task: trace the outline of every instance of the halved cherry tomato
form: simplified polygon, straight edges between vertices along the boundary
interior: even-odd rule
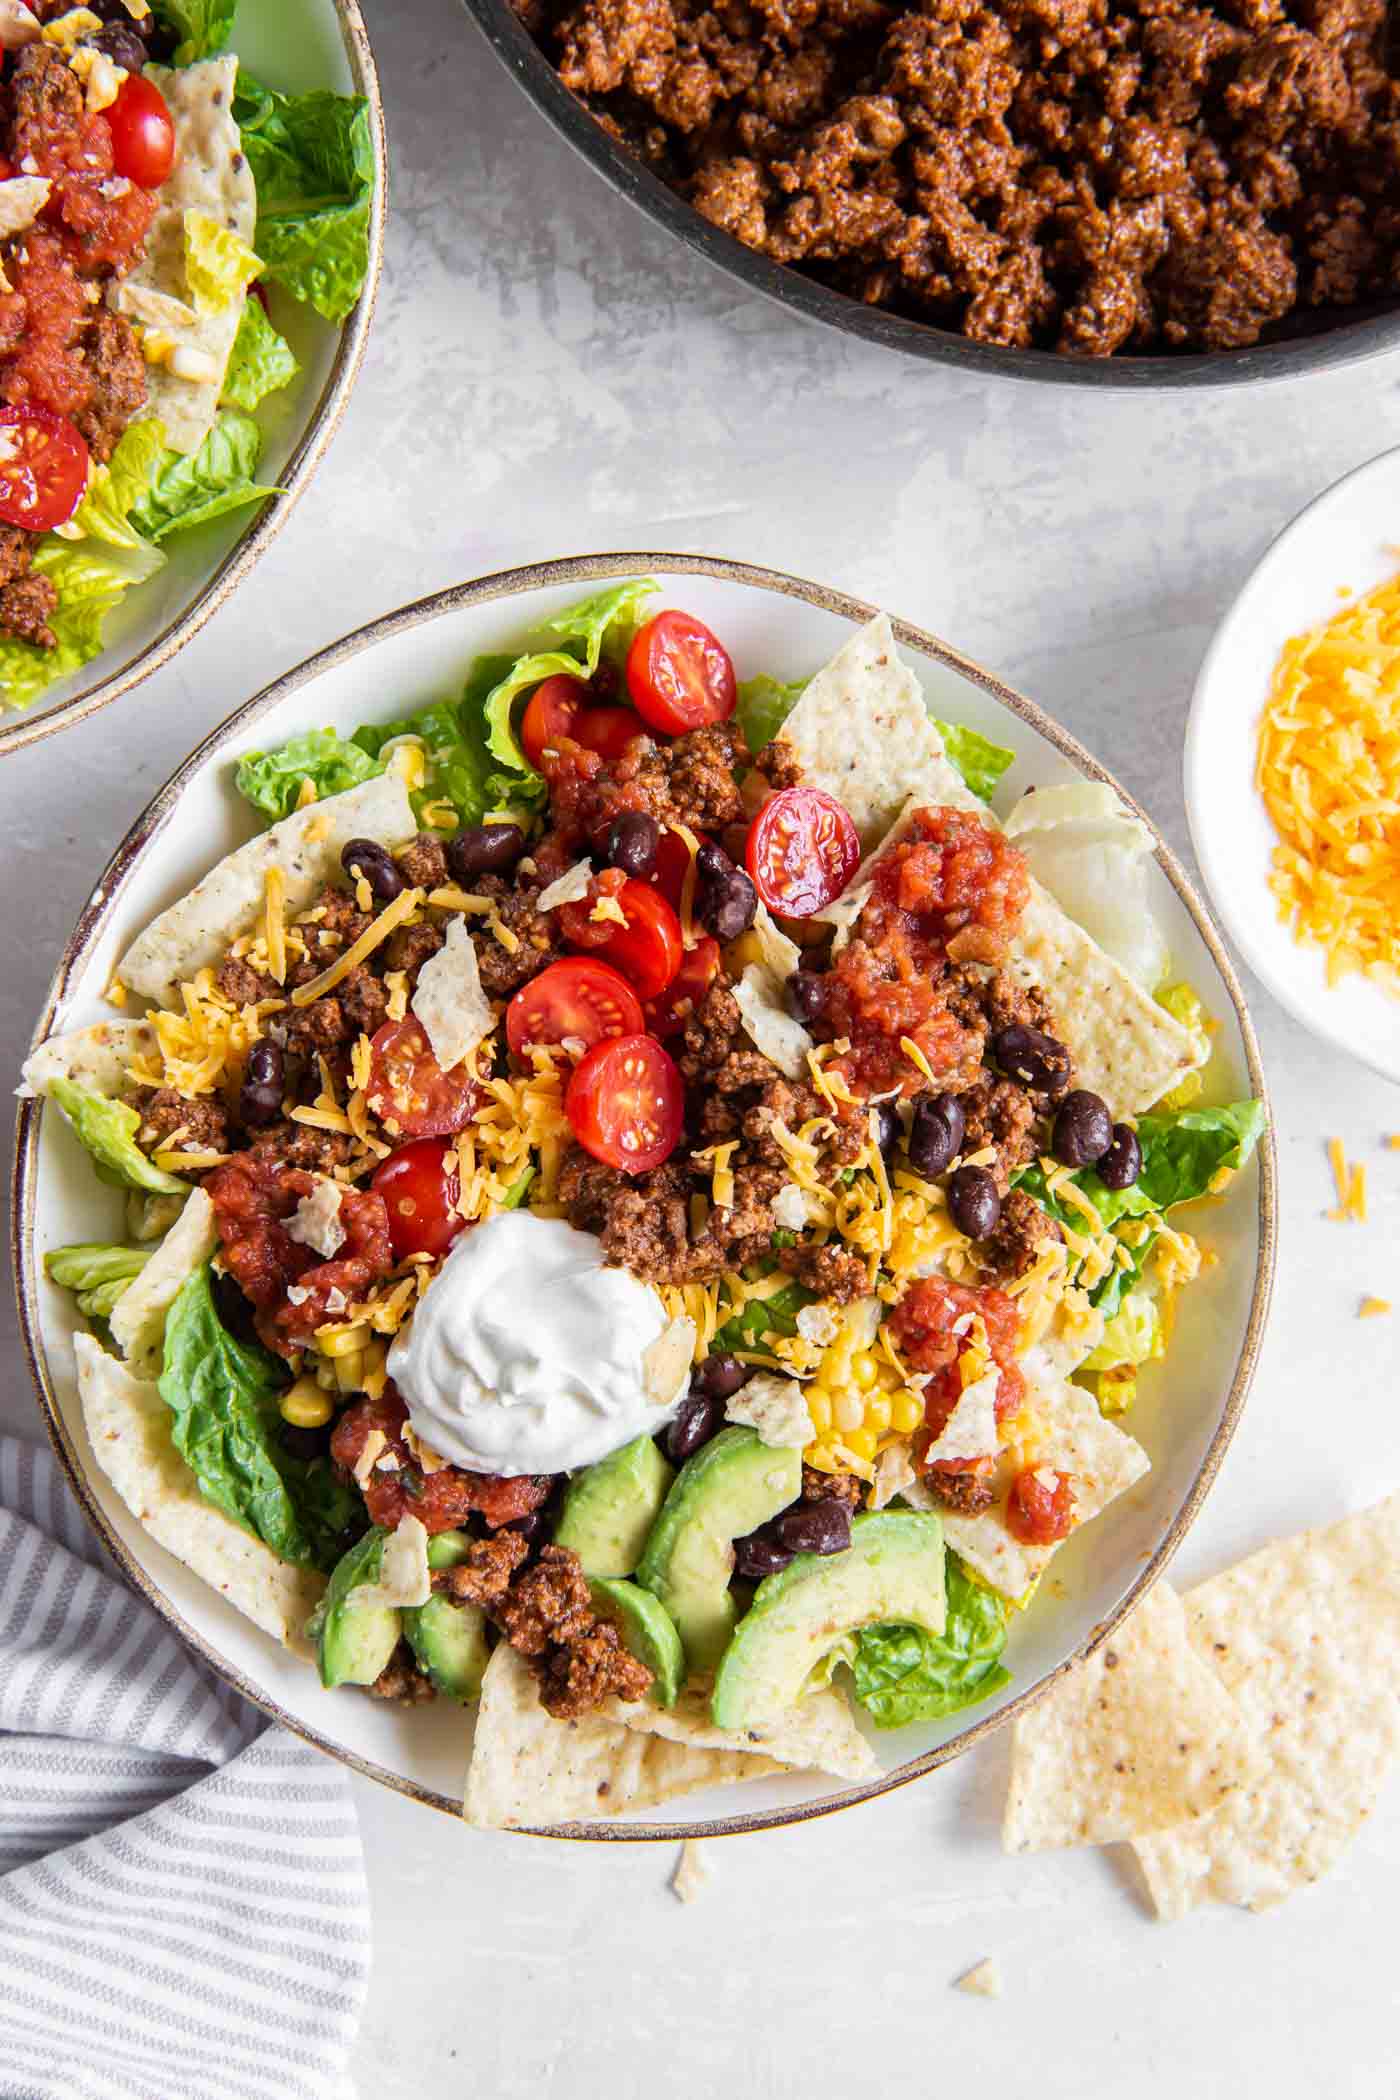
[[[398,1150],[382,1163],[372,1177],[371,1186],[384,1200],[388,1214],[390,1239],[396,1261],[418,1252],[441,1257],[467,1225],[456,1209],[461,1184],[454,1147],[440,1138],[428,1136]]]
[[[564,1110],[580,1146],[605,1164],[634,1174],[659,1165],[668,1157],[679,1139],[684,1116],[684,1093],[680,1074],[666,1050],[652,1037],[640,1034],[598,1044],[577,1065],[565,1094]]]
[[[642,626],[632,642],[626,663],[626,683],[632,702],[647,725],[668,735],[677,735],[730,718],[736,706],[737,686],[732,659],[709,629],[686,613],[666,610]]]
[[[25,404],[0,408],[0,523],[38,532],[57,526],[69,520],[85,493],[89,471],[89,450],[78,429],[65,417],[42,407]]]
[[[168,106],[156,85],[143,74],[129,73],[112,104],[105,113],[112,133],[113,162],[116,173],[144,189],[158,189],[169,177],[174,167],[176,148],[174,124]]]
[[[676,977],[659,997],[647,1002],[645,1008],[646,1028],[654,1035],[665,1038],[680,1032],[704,998],[718,971],[721,957],[719,942],[707,936],[701,939],[693,949],[687,951]]]
[[[662,831],[658,844],[655,864],[651,873],[643,879],[656,890],[679,912],[685,875],[690,864],[690,851],[678,833],[668,829]],[[707,842],[704,834],[697,834],[702,845]]]
[[[770,910],[795,919],[814,915],[840,894],[861,862],[860,840],[850,815],[833,796],[817,788],[799,786],[781,790],[765,801],[748,834],[745,864],[762,900]]]
[[[663,895],[636,878],[617,879],[618,870],[606,870],[594,883],[591,895],[613,897],[626,922],[592,919],[590,902],[571,903],[561,908],[561,926],[567,940],[604,958],[628,980],[643,1001],[663,993],[678,971],[685,953],[679,917]]]
[[[402,1021],[385,1023],[372,1038],[372,1070],[366,1097],[373,1112],[394,1134],[412,1138],[446,1136],[463,1128],[470,1121],[479,1097],[476,1085],[460,1072],[444,1072],[436,1060],[421,1023],[411,1015]]]
[[[561,737],[574,736],[574,723],[587,700],[588,688],[584,679],[557,673],[544,680],[535,690],[526,707],[519,731],[521,745],[532,766],[539,770],[545,750],[556,748]]]
[[[585,707],[575,718],[569,732],[575,742],[605,758],[617,759],[635,738],[646,734],[646,726],[634,710],[619,706]]]
[[[511,1050],[520,1056],[531,1044],[548,1046],[577,1038],[587,1049],[606,1039],[643,1033],[644,1023],[641,1003],[631,985],[609,964],[590,957],[557,960],[513,994],[506,1011],[507,1037]]]

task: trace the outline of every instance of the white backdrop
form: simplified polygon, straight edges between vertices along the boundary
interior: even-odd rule
[[[1400,362],[1252,395],[1108,399],[959,380],[787,320],[671,245],[580,166],[520,97],[453,0],[369,0],[394,154],[388,266],[365,376],[326,468],[250,585],[162,676],[87,724],[9,760],[1,771],[0,1053],[15,1071],[60,945],[112,845],[195,738],[250,692],[327,640],[398,603],[467,575],[561,552],[652,546],[738,555],[842,585],[946,636],[1035,696],[1121,775],[1185,851],[1179,767],[1190,684],[1215,620],[1276,527],[1338,474],[1400,439]],[[996,1844],[1005,1752],[995,1746],[919,1786],[817,1826],[710,1846],[711,1885],[690,1910],[666,1891],[670,1854],[467,1834],[397,1798],[358,1786],[376,1919],[376,1971],[356,2071],[365,2100],[418,2100],[435,2076],[453,2096],[701,2100],[727,2086],[757,2100],[956,2084],[1045,2100],[1391,2093],[1399,1784],[1342,1870],[1271,1917],[1215,1912],[1167,1929],[1149,1921],[1130,1867],[1095,1853],[1004,1861]],[[1396,1321],[1356,1321],[1362,1292],[1400,1298],[1400,1156],[1379,1148],[1400,1122],[1400,1094],[1312,1043],[1259,993],[1255,1005],[1279,1117],[1283,1210],[1280,1286],[1256,1391],[1222,1477],[1177,1566],[1182,1578],[1209,1571],[1277,1532],[1337,1515],[1400,1485]],[[1324,1138],[1371,1162],[1372,1223],[1333,1225]],[[7,1304],[0,1312],[0,1421],[38,1435]],[[1004,1966],[1007,1996],[992,2005],[949,1990],[950,1978],[989,1952]]]

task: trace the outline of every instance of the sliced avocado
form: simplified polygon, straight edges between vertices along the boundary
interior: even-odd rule
[[[344,1683],[372,1684],[387,1664],[401,1635],[401,1612],[385,1606],[357,1606],[349,1601],[352,1590],[378,1580],[384,1543],[389,1535],[383,1528],[373,1527],[341,1557],[330,1577],[326,1591],[307,1625],[307,1634],[317,1643],[319,1672],[324,1686],[332,1689]]]
[[[729,1585],[734,1563],[733,1540],[746,1535],[797,1499],[801,1490],[801,1452],[795,1448],[766,1446],[752,1428],[733,1424],[718,1433],[685,1463],[670,1489],[636,1570],[636,1582],[658,1596],[678,1628],[689,1673],[714,1669],[729,1641],[738,1612]]]
[[[914,1625],[941,1636],[947,1616],[942,1524],[936,1515],[888,1511],[855,1517],[850,1549],[830,1556],[800,1555],[788,1568],[763,1579],[718,1668],[711,1712],[717,1726],[737,1730],[773,1719],[796,1703],[816,1669],[852,1633],[875,1622]]]
[[[441,1695],[463,1704],[476,1701],[489,1654],[485,1616],[479,1607],[434,1593],[424,1605],[403,1610],[403,1633],[426,1674]],[[472,1542],[467,1534],[452,1529],[431,1537],[426,1550],[430,1570],[460,1565],[466,1559]]]
[[[654,1682],[647,1696],[659,1706],[673,1707],[685,1678],[685,1658],[679,1634],[668,1612],[652,1592],[622,1579],[590,1578],[589,1586],[594,1608],[599,1618],[615,1625],[623,1642],[633,1656],[651,1670]]]
[[[643,1435],[576,1474],[568,1485],[554,1541],[576,1552],[587,1575],[612,1578],[632,1575],[675,1473],[649,1435]]]

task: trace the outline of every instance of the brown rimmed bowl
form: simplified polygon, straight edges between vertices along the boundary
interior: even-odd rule
[[[216,857],[256,829],[231,787],[235,759],[313,726],[353,727],[395,717],[459,689],[470,658],[531,640],[544,618],[611,578],[654,575],[666,601],[692,610],[727,641],[743,678],[764,670],[787,680],[814,671],[873,609],[847,596],[771,570],[697,556],[642,553],[575,557],[468,582],[389,615],[314,656],[230,715],[167,782],[114,854],[61,958],[35,1037],[110,1015],[101,998],[123,947],[151,916],[190,888]],[[696,1796],[664,1819],[568,1824],[551,1834],[618,1841],[730,1834],[798,1821],[856,1803],[935,1770],[1011,1719],[1102,1640],[1165,1566],[1200,1509],[1244,1407],[1267,1311],[1275,1259],[1275,1163],[1272,1138],[1200,1224],[1218,1260],[1181,1302],[1169,1365],[1148,1370],[1131,1426],[1154,1460],[1148,1477],[1069,1543],[1012,1631],[1006,1656],[1014,1681],[998,1698],[942,1723],[876,1739],[882,1772],[857,1787],[792,1776]],[[74,1300],[43,1277],[47,1248],[121,1233],[120,1197],[100,1186],[62,1118],[26,1101],[18,1117],[11,1235],[22,1329],[51,1440],[77,1496],[130,1580],[232,1685],[303,1736],[368,1776],[448,1813],[457,1810],[471,1724],[457,1708],[397,1709],[352,1693],[323,1693],[313,1668],[261,1634],[145,1535],[95,1465],[82,1422],[73,1363]],[[938,714],[962,720],[1016,749],[1017,758],[996,799],[1002,807],[1031,784],[1111,776],[1039,709],[942,641],[898,621],[895,629]],[[1192,979],[1216,1020],[1221,1091],[1265,1093],[1258,1048],[1237,978],[1205,909],[1160,837],[1151,881],[1177,973]]]
[[[706,219],[603,128],[567,88],[518,17],[512,0],[462,0],[502,64],[546,120],[616,192],[695,253],[743,285],[795,313],[843,333],[973,376],[1088,388],[1100,392],[1178,390],[1251,385],[1335,370],[1400,349],[1400,300],[1365,308],[1297,309],[1281,323],[1276,339],[1243,349],[1205,353],[1117,355],[1101,358],[981,343],[891,309],[871,306],[758,253]]]
[[[382,267],[388,172],[384,117],[376,68],[358,0],[241,0],[232,45],[253,74],[286,93],[326,87],[366,98],[376,166],[375,193],[370,212],[368,272],[357,306],[338,328],[290,297],[273,292],[273,319],[290,341],[302,369],[291,386],[266,401],[256,413],[266,441],[259,478],[280,491],[257,510],[214,522],[166,543],[167,565],[147,582],[130,590],[106,622],[107,644],[97,658],[22,712],[0,711],[0,759],[86,718],[167,664],[238,589],[277,536],[322,461],[341,422],[363,359]]]

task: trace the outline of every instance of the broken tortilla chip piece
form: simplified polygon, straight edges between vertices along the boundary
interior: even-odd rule
[[[682,1693],[674,1706],[666,1710],[643,1702],[629,1704],[613,1699],[601,1710],[635,1731],[664,1737],[674,1742],[723,1754],[759,1754],[789,1768],[820,1771],[838,1779],[857,1780],[871,1776],[879,1767],[875,1754],[859,1731],[845,1696],[827,1686],[813,1691],[787,1712],[753,1728],[731,1732],[715,1725],[710,1716],[710,1691],[692,1686]]]
[[[130,1511],[155,1540],[262,1629],[290,1647],[304,1649],[302,1627],[325,1587],[325,1578],[313,1570],[288,1564],[202,1497],[194,1474],[174,1447],[170,1411],[154,1383],[137,1378],[103,1350],[93,1336],[79,1332],[74,1338],[79,1388],[88,1435],[96,1461]]]
[[[1209,1817],[1164,1834],[1137,1837],[1135,1846],[1158,1915],[1171,1920],[1208,1898],[1262,1910],[1317,1879],[1337,1861],[1368,1815],[1400,1743],[1400,1495],[1362,1514],[1271,1545],[1187,1594],[1184,1601],[1192,1643],[1228,1690],[1268,1757],[1266,1776],[1233,1794]]]
[[[750,964],[732,990],[745,1030],[761,1055],[792,1081],[803,1078],[808,1070],[808,1059],[816,1044],[806,1029],[787,1009],[781,982],[765,964]]]
[[[1259,1776],[1262,1762],[1252,1734],[1230,1694],[1191,1643],[1183,1600],[1161,1581],[1106,1642],[1016,1723],[1002,1841],[1008,1853],[1079,1844],[1105,1844],[1179,1824],[1215,1810],[1234,1790]]]
[[[699,1747],[639,1730],[598,1710],[562,1722],[545,1713],[529,1663],[505,1642],[495,1648],[484,1674],[463,1804],[465,1822],[480,1828],[541,1828],[652,1807],[711,1786],[773,1774],[783,1769],[773,1758]]]

